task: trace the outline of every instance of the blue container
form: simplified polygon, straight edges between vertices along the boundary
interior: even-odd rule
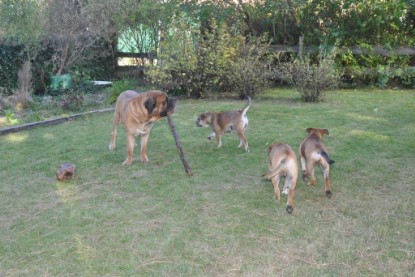
[[[51,79],[51,83],[50,87],[53,89],[65,89],[70,87],[71,83],[71,75],[69,74],[63,74],[65,75],[60,75],[52,76]]]

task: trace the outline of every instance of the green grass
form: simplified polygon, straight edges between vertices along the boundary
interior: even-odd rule
[[[133,165],[126,167],[121,165],[126,155],[125,131],[120,126],[116,151],[110,153],[108,147],[112,118],[112,113],[93,115],[57,126],[44,127],[0,137],[0,276],[314,276],[413,276],[415,267],[415,172],[413,168],[415,155],[415,91],[338,91],[329,95],[325,103],[307,104],[299,102],[297,93],[289,90],[271,90],[255,99],[248,113],[250,124],[247,135],[251,150],[248,154],[237,148],[238,138],[233,134],[224,135],[222,149],[206,139],[211,129],[196,128],[195,121],[200,112],[243,108],[245,101],[227,100],[179,100],[173,119],[194,176],[186,177],[166,119],[156,123],[149,141],[149,164],[140,165],[138,148]],[[330,155],[336,162],[331,169],[333,198],[326,198],[321,174],[318,169],[316,188],[311,188],[301,181],[297,185],[292,216],[285,211],[286,195],[279,202],[274,200],[271,182],[260,177],[268,168],[266,147],[277,140],[288,143],[297,151],[308,127],[327,127],[331,134],[324,139]],[[56,169],[64,162],[74,162],[77,167],[77,178],[68,182],[58,182],[55,178]]]

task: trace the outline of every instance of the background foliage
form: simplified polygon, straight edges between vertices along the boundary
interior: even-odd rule
[[[284,81],[292,85],[299,93],[302,100],[306,102],[319,102],[324,100],[326,92],[337,87],[340,80],[340,72],[335,67],[333,54],[328,54],[322,52],[314,59],[308,55],[304,57],[299,57],[291,62],[280,63],[276,70],[276,75]]]
[[[159,56],[160,63],[151,67],[147,75],[151,83],[168,91],[178,94],[185,94],[189,97],[199,98],[204,96],[208,93],[229,92],[235,92],[242,98],[256,94],[261,88],[265,87],[271,77],[271,60],[266,57],[268,50],[266,42],[254,37],[247,38],[236,32],[232,32],[224,23],[218,25],[214,19],[205,27],[209,29],[204,30],[190,22],[184,17],[175,17],[173,26],[174,32],[168,34],[163,41],[161,47],[163,49]]]
[[[337,47],[358,46],[370,50],[368,55],[355,55],[350,52],[337,52],[334,60],[337,67],[344,69],[344,79],[353,85],[375,85],[381,87],[400,85],[413,88],[415,76],[412,68],[415,64],[414,56],[379,56],[370,52],[375,45],[392,49],[397,46],[415,46],[415,5],[413,0],[371,0],[367,1],[337,0],[308,1],[304,0],[283,0],[223,1],[209,0],[201,2],[194,0],[182,1],[118,0],[114,1],[82,0],[75,1],[59,0],[2,0],[0,4],[0,68],[2,94],[11,94],[17,86],[17,72],[26,60],[32,62],[34,94],[48,94],[49,77],[53,74],[66,72],[73,73],[86,79],[99,78],[112,78],[115,66],[117,39],[122,39],[129,49],[142,52],[155,52],[165,61],[165,69],[169,61],[177,60],[187,75],[183,77],[176,68],[170,72],[160,73],[159,80],[174,79],[165,85],[194,97],[201,96],[208,91],[239,90],[229,78],[236,80],[239,76],[231,76],[226,69],[231,68],[230,60],[234,63],[233,75],[241,63],[246,65],[239,68],[250,70],[245,67],[253,56],[245,59],[230,59],[226,49],[210,51],[215,47],[239,48],[253,37],[268,37],[268,41],[262,45],[273,44],[298,45],[300,36],[304,37],[304,44],[315,47],[333,46]],[[172,38],[183,39],[194,48],[193,53],[185,52],[180,44],[172,42]],[[149,59],[143,58],[141,63],[145,65],[156,63],[150,55]],[[209,45],[216,36],[222,38],[215,46]],[[264,56],[257,56],[255,60],[262,60]],[[187,62],[185,54],[191,54]],[[233,46],[220,45],[228,42]],[[235,37],[229,40],[226,36]],[[221,54],[224,58],[219,60]]]

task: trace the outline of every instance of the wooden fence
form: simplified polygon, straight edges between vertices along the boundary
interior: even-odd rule
[[[373,46],[372,49],[369,49],[356,46],[349,47],[340,47],[336,49],[342,53],[350,51],[356,55],[365,55],[372,54],[384,56],[399,55],[411,55],[411,56],[415,55],[415,47],[397,47],[392,49],[388,49],[384,47],[378,46]],[[298,53],[300,50],[300,46],[273,45],[269,47],[272,52],[293,52]],[[303,48],[306,53],[313,53],[318,52],[318,47],[303,46]]]
[[[356,46],[349,47],[340,47],[336,50],[344,53],[350,51],[356,55],[365,55],[372,54],[384,56],[399,55],[406,55],[415,56],[415,47],[398,47],[391,49],[379,46],[373,46],[372,49],[364,48]],[[299,45],[290,46],[284,45],[271,45],[269,49],[271,52],[290,53],[299,53],[300,49]],[[156,58],[157,54],[153,52],[151,53],[131,53],[117,52],[117,57],[122,58]],[[318,47],[304,46],[303,51],[307,53],[314,53],[318,52]]]

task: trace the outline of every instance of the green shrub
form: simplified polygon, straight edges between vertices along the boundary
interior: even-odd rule
[[[161,61],[159,65],[153,66],[147,71],[146,76],[150,83],[165,90],[178,94],[185,94],[189,97],[201,98],[210,93],[230,91],[238,93],[242,98],[248,95],[253,96],[268,83],[269,62],[266,58],[268,50],[268,44],[259,39],[253,38],[248,39],[239,34],[234,34],[224,25],[217,26],[213,19],[208,32],[201,33],[200,29],[189,26],[185,29],[183,21],[177,22],[176,32],[165,39],[162,45],[162,51],[159,57]]]
[[[344,69],[344,79],[347,79],[348,85],[361,86],[374,86],[382,88],[385,88],[393,86],[406,87],[412,87],[411,76],[415,74],[415,72],[410,67],[414,61],[414,57],[407,55],[398,55],[393,52],[393,47],[385,45],[385,47],[390,51],[390,55],[378,55],[374,53],[374,50],[372,45],[362,43],[358,45],[368,53],[367,54],[361,55],[355,55],[350,51],[336,54],[336,67]]]
[[[10,44],[7,40],[0,43],[0,88],[1,86],[3,91],[4,95],[10,95],[17,87],[17,83],[18,75],[17,73],[23,63],[23,57],[22,59],[23,50],[23,46],[14,44],[10,42]]]
[[[309,54],[303,58],[299,58],[291,62],[282,64],[278,67],[277,74],[279,78],[293,85],[300,94],[301,99],[306,102],[318,102],[323,101],[325,92],[336,87],[340,79],[340,75],[335,68],[335,63],[332,55],[327,56],[320,54],[314,62]]]
[[[204,96],[208,89],[218,83],[215,73],[219,68],[217,57],[222,49],[217,46],[225,40],[223,29],[214,27],[212,32],[207,34],[203,37],[199,28],[191,24],[183,17],[177,17],[172,27],[175,31],[167,35],[161,46],[161,52],[159,55],[160,64],[150,67],[146,76],[148,81],[152,84],[171,93],[180,94],[185,94],[189,97],[199,98]],[[214,36],[217,38],[215,41]]]
[[[272,59],[271,55],[269,55],[268,44],[263,42],[262,40],[251,37],[249,41],[241,43],[238,50],[238,55],[235,61],[231,64],[230,68],[225,76],[227,78],[229,89],[237,93],[240,98],[245,98],[248,96],[252,97],[263,89],[268,86],[272,77],[271,65]]]
[[[120,80],[113,82],[112,86],[109,89],[108,103],[112,104],[115,103],[119,95],[123,92],[127,90],[135,89],[137,85],[137,81],[131,78],[124,78]]]
[[[7,122],[11,124],[11,125],[15,125],[19,123],[19,120],[17,119],[15,114],[13,110],[11,109],[7,109],[5,110],[4,111],[4,112]]]
[[[402,70],[402,72],[399,77],[400,80],[405,87],[411,88],[415,88],[415,69],[411,68],[406,68]]]

